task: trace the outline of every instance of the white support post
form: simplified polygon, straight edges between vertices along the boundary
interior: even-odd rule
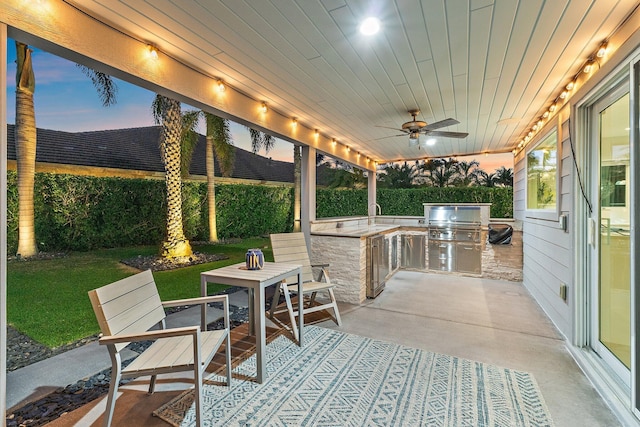
[[[377,203],[376,187],[377,183],[377,175],[375,171],[368,171],[368,194],[367,211],[367,215],[375,216],[377,213],[375,204]],[[373,204],[373,209],[371,209]]]
[[[308,146],[302,146],[301,178],[301,230],[305,235],[308,246],[310,243],[310,227],[311,221],[315,221],[316,217],[316,149]]]
[[[6,361],[7,349],[7,246],[7,125],[6,121],[7,113],[7,98],[6,94],[7,80],[7,25],[0,22],[0,86],[4,90],[0,90],[0,414],[2,414],[2,427],[6,426],[6,398],[7,394],[6,385],[6,373],[7,365]]]

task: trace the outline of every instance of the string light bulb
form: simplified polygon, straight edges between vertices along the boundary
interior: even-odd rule
[[[152,45],[148,45],[148,53],[149,57],[155,60],[156,59],[158,59],[158,52],[156,47]]]
[[[564,99],[568,96],[568,92],[565,90],[563,91],[562,91],[560,95],[559,94],[560,99]]]
[[[606,55],[607,49],[607,42],[603,42],[603,43],[598,50],[596,54],[597,57],[600,58],[604,57]]]
[[[224,92],[226,88],[224,83],[223,81],[219,79],[216,84],[216,88],[219,94]]]
[[[315,129],[314,132],[314,137],[317,138],[318,138],[320,134],[318,129]]]
[[[268,107],[266,103],[267,102],[262,102],[261,104],[260,111],[263,113],[267,113],[268,109]]]
[[[583,69],[583,72],[587,74],[588,74],[592,71],[593,65],[593,60],[591,59],[589,60],[588,60]]]
[[[297,128],[298,123],[296,118],[293,118],[291,124],[292,128],[295,129]]]
[[[335,138],[333,138],[332,141],[332,146],[334,146],[334,148],[337,144],[337,142]]]
[[[575,81],[573,81],[569,82],[566,86],[566,90],[568,91],[571,91],[575,86]]]

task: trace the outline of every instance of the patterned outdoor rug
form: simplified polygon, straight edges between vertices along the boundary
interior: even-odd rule
[[[305,344],[302,349],[285,336],[280,336],[267,346],[267,378],[263,384],[238,378],[255,375],[255,354],[235,369],[231,389],[223,385],[205,385],[203,415],[206,426],[468,426],[553,426],[552,421],[534,378],[528,373],[503,368],[313,326],[306,326],[305,331]],[[193,390],[189,390],[153,413],[173,425],[195,426],[195,407],[193,403]],[[225,378],[215,375],[211,377],[219,384]]]

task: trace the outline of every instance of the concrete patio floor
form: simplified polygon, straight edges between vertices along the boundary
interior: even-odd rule
[[[427,350],[532,373],[538,383],[556,426],[619,426],[619,422],[600,397],[569,354],[563,339],[523,286],[516,282],[407,271],[400,271],[388,282],[385,290],[377,298],[359,306],[341,304],[342,328],[329,320],[316,323],[320,326]],[[180,393],[181,389],[189,386],[189,377],[178,383],[165,378],[158,378],[155,395],[146,396],[147,378],[141,378],[120,388],[123,392],[116,405],[114,425],[148,425],[167,426],[164,422],[151,416],[151,412]],[[54,426],[83,425],[100,425],[106,397],[62,417],[49,425]]]

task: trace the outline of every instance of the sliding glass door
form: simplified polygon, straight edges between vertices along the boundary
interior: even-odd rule
[[[630,125],[630,101],[629,84],[627,80],[594,103],[591,115],[594,155],[592,176],[595,223],[598,229],[594,234],[591,292],[592,298],[592,323],[591,346],[618,380],[627,387],[631,387],[631,324],[631,271],[632,267],[631,248],[631,210]]]

